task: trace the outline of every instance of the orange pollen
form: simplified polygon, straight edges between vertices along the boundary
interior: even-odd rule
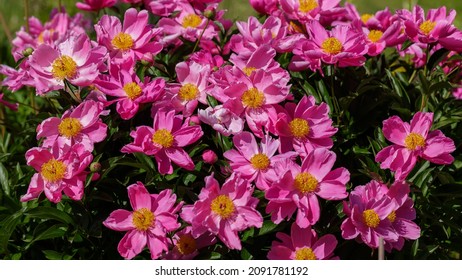
[[[134,100],[139,97],[142,93],[142,88],[135,82],[131,82],[124,85],[123,89],[129,99]]]
[[[429,20],[428,20],[420,24],[419,28],[422,33],[426,35],[430,35],[428,34],[435,28],[436,24],[437,23]]]
[[[199,15],[193,14],[189,14],[183,18],[182,25],[185,28],[195,28],[199,26],[201,24],[202,20]]]
[[[81,131],[82,130],[82,126],[80,122],[77,118],[67,117],[69,118],[62,119],[58,127],[59,134],[68,138],[69,138],[77,136]]]
[[[383,36],[383,32],[378,30],[371,30],[368,35],[368,39],[372,42],[375,43],[379,41],[382,37]]]
[[[254,109],[259,108],[264,104],[265,100],[264,94],[256,88],[252,88],[245,91],[244,92],[241,98],[243,104],[247,107]]]
[[[122,51],[126,51],[132,48],[134,44],[133,38],[128,34],[126,33],[120,32],[112,39],[111,43],[114,48]]]
[[[55,159],[51,159],[45,163],[41,166],[41,170],[40,172],[43,178],[49,182],[56,182],[64,178],[66,171],[67,166],[61,161]]]
[[[184,255],[188,255],[192,253],[197,249],[196,240],[189,234],[185,234],[180,237],[176,244],[176,246],[180,254]]]
[[[235,211],[235,207],[232,200],[226,195],[219,195],[212,201],[210,207],[212,212],[216,213],[218,215],[223,219],[227,219],[231,217],[234,213]]]
[[[52,68],[51,72],[53,77],[57,80],[61,81],[65,79],[69,79],[74,77],[77,73],[77,65],[75,61],[74,61],[72,57],[66,55],[62,55],[54,60],[52,64]]]
[[[367,23],[369,19],[370,19],[375,15],[369,14],[362,14],[360,18],[363,23],[365,24]]]
[[[304,248],[297,249],[295,252],[295,260],[316,260],[317,258],[312,249],[308,247],[304,247]]]
[[[289,123],[289,127],[292,135],[297,138],[303,138],[309,135],[310,129],[308,122],[306,120],[299,118],[295,118]]]
[[[256,70],[258,69],[254,67],[245,67],[241,70],[248,76],[249,76]]]
[[[423,136],[417,133],[412,132],[406,136],[404,143],[405,147],[410,150],[413,151],[420,147],[424,147],[425,145],[425,140]]]
[[[335,55],[341,52],[343,47],[342,43],[336,38],[334,37],[330,37],[323,41],[321,47],[324,52],[333,55]]]
[[[395,221],[396,217],[396,212],[393,210],[387,217],[388,220],[392,223]]]
[[[169,148],[173,145],[174,141],[174,136],[168,130],[164,129],[159,129],[153,134],[152,138],[152,142],[164,148]]]
[[[149,229],[152,226],[155,219],[155,215],[149,209],[145,208],[141,208],[133,212],[133,215],[132,222],[135,228],[140,231],[145,231]]]
[[[302,172],[297,175],[294,180],[294,187],[297,189],[303,194],[314,192],[317,189],[318,183],[317,179],[311,174],[306,172]]]
[[[300,12],[304,13],[308,13],[310,12],[319,6],[316,0],[299,0],[299,8],[298,8]]]
[[[189,83],[182,85],[178,92],[178,97],[183,101],[188,101],[195,100],[197,97],[199,93],[199,90],[197,86],[193,84]]]
[[[380,219],[378,215],[374,210],[370,209],[363,211],[363,220],[365,224],[369,227],[374,228],[378,227],[379,223],[380,223]]]
[[[254,168],[259,170],[263,170],[267,169],[270,165],[270,161],[266,154],[259,153],[252,156],[252,158],[250,160],[251,163]]]

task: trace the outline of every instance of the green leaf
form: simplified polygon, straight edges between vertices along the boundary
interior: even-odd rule
[[[19,224],[22,213],[23,212],[19,211],[4,219],[0,224],[0,254],[3,254],[7,249],[7,245],[10,237],[13,232],[18,224]]]
[[[253,259],[253,257],[249,251],[245,248],[242,248],[241,253],[241,258],[244,260],[249,260]]]
[[[34,238],[29,245],[37,241],[51,239],[61,237],[65,235],[66,231],[67,230],[63,229],[63,225],[54,225],[46,229],[42,232],[38,234]]]
[[[25,214],[31,217],[32,218],[37,218],[47,220],[51,219],[59,221],[64,223],[67,224],[75,225],[74,221],[70,215],[66,213],[51,207],[47,207],[43,206],[44,207],[40,207],[34,208],[25,212]]]
[[[8,178],[8,172],[5,167],[1,162],[0,164],[0,183],[4,192],[7,196],[10,196],[10,186]]]
[[[428,70],[431,70],[445,58],[446,58],[450,51],[444,48],[442,48],[438,50],[431,55],[427,65]]]
[[[276,224],[271,221],[264,221],[264,222],[262,226],[259,230],[257,236],[261,236],[272,232],[278,225]]]

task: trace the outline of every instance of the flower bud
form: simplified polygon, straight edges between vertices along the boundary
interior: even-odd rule
[[[102,171],[101,170],[101,164],[98,162],[94,162],[92,163],[91,163],[90,167],[90,171],[94,173]]]
[[[30,47],[29,47],[25,49],[24,49],[22,53],[24,56],[25,57],[29,57],[34,51],[34,49]]]
[[[203,152],[202,157],[203,161],[209,164],[214,164],[218,159],[216,153],[211,150],[207,150]]]

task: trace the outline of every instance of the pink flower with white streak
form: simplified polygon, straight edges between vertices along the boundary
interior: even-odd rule
[[[241,250],[242,246],[238,233],[239,232],[251,227],[255,227],[260,228],[263,223],[263,219],[261,215],[255,208],[259,201],[257,198],[252,197],[253,190],[248,181],[233,173],[225,182],[221,188],[217,180],[213,178],[213,174],[205,178],[205,186],[201,190],[198,201],[191,205],[184,206],[180,215],[181,218],[192,225],[192,234],[195,238],[207,232],[217,235],[219,238],[228,248],[233,249]]]
[[[37,127],[37,139],[45,138],[42,144],[43,147],[51,147],[56,144],[60,147],[66,146],[72,146],[78,143],[82,144],[88,151],[92,151],[94,143],[102,142],[106,137],[107,129],[107,125],[101,121],[100,116],[108,114],[108,111],[104,111],[104,106],[101,102],[97,102],[92,100],[88,100],[80,104],[75,108],[65,111],[61,118],[56,117],[52,117],[45,120]]]
[[[296,223],[300,228],[305,228],[316,223],[320,217],[320,208],[317,196],[327,200],[340,200],[347,197],[346,184],[349,180],[350,176],[349,172],[344,168],[338,168],[331,171],[336,159],[335,153],[326,149],[320,148],[311,152],[303,161],[301,167],[290,162],[282,162],[283,165],[277,168],[283,172],[280,176],[280,180],[272,185],[266,192],[265,196],[269,201],[265,212],[271,214],[271,219],[274,223],[278,224],[285,219],[289,220],[293,214],[297,211]]]
[[[418,159],[422,158],[436,164],[451,164],[455,159],[450,155],[455,149],[454,141],[444,135],[440,130],[430,131],[433,120],[433,113],[416,112],[410,123],[404,122],[396,115],[384,121],[382,130],[385,138],[393,143],[393,145],[386,147],[376,154],[376,161],[381,163],[380,167],[383,169],[389,169],[395,172],[395,179],[399,181],[404,180],[414,167]]]
[[[85,170],[89,165],[93,158],[92,154],[81,144],[74,144],[76,145],[60,147],[56,145],[50,149],[44,148],[32,148],[26,152],[27,165],[32,167],[38,172],[33,175],[26,194],[21,197],[20,201],[25,202],[38,198],[43,191],[46,197],[53,203],[57,203],[61,201],[63,191],[69,198],[76,200],[81,200],[84,192],[84,185],[87,174]]]
[[[30,58],[31,74],[35,82],[36,90],[38,94],[42,94],[52,90],[64,89],[64,80],[68,81],[72,84],[78,86],[90,86],[99,74],[99,70],[104,68],[103,63],[107,55],[107,51],[105,47],[99,46],[93,48],[91,42],[85,33],[77,37],[72,37],[60,44],[55,49],[48,45],[42,44],[35,50]]]
[[[193,170],[195,165],[189,155],[184,151],[183,147],[192,144],[201,138],[203,134],[200,126],[196,125],[190,126],[187,122],[183,123],[183,116],[179,115],[175,115],[175,110],[165,111],[160,109],[154,117],[154,123],[153,127],[144,126],[140,126],[130,133],[130,136],[134,138],[134,142],[123,147],[121,152],[126,153],[130,153],[139,152],[154,156],[158,165],[158,169],[161,174],[169,174],[173,173],[172,161],[181,167],[187,170]]]
[[[107,227],[116,231],[128,231],[119,243],[118,248],[120,255],[126,259],[132,259],[142,251],[147,244],[150,251],[152,259],[158,259],[164,251],[168,251],[168,247],[170,243],[167,234],[179,228],[181,224],[177,222],[177,213],[182,206],[182,202],[175,206],[176,199],[176,195],[169,189],[161,191],[159,194],[150,194],[141,182],[138,182],[127,187],[130,204],[134,211],[122,209],[115,210],[110,215],[103,223]]]
[[[215,130],[225,136],[236,135],[242,132],[244,127],[244,120],[230,110],[221,105],[214,107],[209,107],[204,110],[198,110],[198,116],[201,121],[211,126]]]
[[[147,11],[143,10],[139,12],[134,8],[130,8],[125,12],[123,25],[118,18],[114,16],[104,15],[94,27],[96,32],[98,43],[106,47],[109,51],[111,58],[120,63],[130,57],[133,61],[144,59],[151,61],[155,55],[159,53],[163,48],[160,43],[151,41],[161,30],[150,27],[148,23],[149,16]]]
[[[249,182],[255,182],[256,187],[261,190],[265,190],[269,188],[272,183],[278,180],[278,174],[274,171],[274,166],[277,161],[288,158],[295,158],[296,154],[292,152],[279,155],[275,155],[280,145],[279,140],[275,140],[267,135],[261,141],[260,145],[258,145],[253,134],[247,132],[243,132],[233,137],[233,142],[236,149],[232,149],[225,152],[223,156],[230,161],[230,165],[234,172],[240,173],[242,178],[249,180]]]
[[[291,227],[291,231],[290,236],[281,232],[276,233],[276,237],[281,241],[273,241],[270,251],[268,253],[268,259],[273,260],[318,260],[339,259],[333,255],[334,250],[338,243],[334,235],[330,234],[327,234],[319,238],[316,233],[311,227],[305,228],[301,228],[294,222]]]

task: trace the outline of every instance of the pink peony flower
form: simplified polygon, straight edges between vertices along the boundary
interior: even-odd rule
[[[173,239],[174,247],[162,258],[167,260],[174,259],[191,260],[199,254],[199,250],[205,247],[212,245],[216,243],[216,237],[209,232],[204,233],[196,238],[194,238],[191,232],[193,227],[188,226],[175,234],[172,239]]]
[[[100,46],[92,48],[91,42],[85,33],[77,37],[71,37],[62,43],[55,49],[50,46],[43,44],[38,47],[33,53],[30,59],[31,75],[34,79],[37,93],[42,94],[52,90],[64,89],[64,80],[68,81],[72,84],[78,86],[87,86],[91,85],[98,75],[101,68],[107,52],[106,48]]]
[[[379,245],[379,238],[383,237],[386,242],[397,242],[399,237],[392,225],[393,212],[397,207],[397,203],[385,194],[389,191],[386,186],[376,181],[372,181],[364,186],[358,186],[350,193],[349,204],[344,202],[343,210],[347,217],[343,222],[341,226],[342,233],[342,237],[346,239],[351,239],[355,238],[359,235],[362,241],[371,248],[377,248]]]
[[[214,164],[218,159],[218,158],[215,152],[211,150],[207,150],[202,153],[202,157],[203,161],[209,164]]]
[[[76,7],[81,10],[90,11],[98,11],[107,7],[111,7],[115,5],[117,1],[118,0],[83,0],[84,3],[80,2],[76,2]]]
[[[151,41],[161,30],[153,28],[148,25],[148,20],[149,16],[147,11],[143,10],[139,12],[134,8],[130,8],[125,12],[123,25],[117,17],[113,16],[104,15],[94,27],[97,35],[98,43],[106,47],[109,51],[111,58],[115,59],[116,63],[120,63],[130,57],[133,61],[144,59],[152,62],[153,57],[161,51],[163,47],[160,43]]]
[[[265,190],[269,188],[272,183],[278,180],[278,174],[274,171],[274,166],[277,161],[287,158],[295,158],[296,154],[292,152],[279,155],[275,155],[280,145],[279,140],[275,140],[267,135],[263,139],[259,147],[254,136],[249,132],[242,132],[242,133],[233,137],[233,142],[236,149],[232,149],[225,152],[223,156],[230,161],[230,165],[233,171],[240,174],[243,179],[249,180],[249,182],[255,182],[257,188],[261,190]]]
[[[258,13],[263,14],[270,15],[278,10],[278,0],[250,0],[250,3],[251,5]]]
[[[338,168],[331,171],[336,159],[335,153],[326,149],[320,148],[311,152],[303,161],[301,167],[295,164],[284,162],[285,166],[279,167],[281,171],[285,170],[280,176],[280,180],[272,185],[266,192],[265,196],[269,201],[265,212],[271,214],[271,219],[274,223],[278,224],[285,219],[289,220],[295,211],[297,210],[296,222],[299,227],[304,228],[314,224],[319,220],[320,214],[320,208],[317,196],[327,200],[340,200],[347,197],[346,184],[349,180],[350,176],[349,172],[344,168]]]
[[[332,121],[329,117],[329,109],[327,104],[323,103],[319,105],[315,105],[315,100],[313,96],[304,96],[297,104],[289,102],[285,104],[285,111],[278,114],[278,119],[275,125],[275,133],[280,136],[281,145],[280,149],[282,153],[293,150],[298,152],[300,156],[304,157],[313,150],[319,148],[330,148],[334,145],[331,138],[338,130],[332,126]]]
[[[177,2],[181,1],[179,0],[143,0],[143,2],[147,10],[148,10],[155,15],[159,16],[166,17],[170,16],[175,10],[177,6]]]
[[[190,126],[187,122],[183,123],[183,116],[179,115],[175,115],[175,110],[165,111],[160,109],[154,117],[154,124],[152,128],[147,126],[140,126],[130,133],[130,136],[134,138],[134,142],[123,147],[121,152],[126,153],[130,153],[139,152],[154,156],[157,162],[160,174],[170,174],[173,172],[172,161],[181,167],[190,170],[194,170],[194,163],[188,154],[184,151],[183,147],[192,144],[201,138],[203,133],[199,125]]]
[[[376,155],[376,161],[381,163],[380,167],[383,169],[389,169],[395,172],[395,179],[399,181],[404,180],[411,171],[420,157],[436,164],[451,164],[455,159],[449,154],[455,150],[455,146],[453,140],[444,136],[441,130],[429,131],[433,121],[433,113],[427,113],[417,112],[412,119],[410,123],[404,122],[398,117],[394,116],[388,119],[383,122],[383,131],[385,138],[394,144],[384,148]]]
[[[140,253],[144,248],[147,245],[151,253],[151,258],[156,259],[160,257],[163,251],[168,251],[169,240],[167,234],[179,228],[180,224],[177,221],[177,213],[183,204],[181,203],[174,207],[176,200],[176,195],[169,189],[161,191],[159,194],[150,194],[140,181],[127,187],[130,204],[134,211],[130,211],[123,209],[114,210],[107,219],[102,223],[107,227],[116,231],[128,231],[119,243],[118,248],[120,255],[126,259],[131,259]]]
[[[282,242],[273,241],[272,245],[267,257],[271,260],[318,260],[339,259],[333,255],[334,250],[338,243],[334,235],[330,234],[325,235],[318,239],[316,232],[309,227],[307,228],[301,228],[294,222],[291,227],[291,231],[290,236],[281,232],[276,233],[276,237]]]
[[[213,174],[205,178],[205,186],[201,191],[199,195],[199,200],[192,205],[184,206],[180,216],[184,220],[192,225],[192,234],[195,238],[207,232],[217,235],[222,242],[230,249],[241,250],[241,242],[237,233],[251,227],[261,228],[263,221],[262,216],[255,208],[259,201],[257,198],[252,197],[253,190],[248,181],[243,179],[238,175],[234,173],[225,182],[221,189],[218,182],[213,178]]]
[[[327,15],[332,16],[344,13],[343,12],[343,8],[339,7],[340,0],[280,0],[281,9],[285,12],[289,19],[293,20],[297,20],[303,23],[313,19],[319,21],[322,17]]]
[[[198,110],[198,116],[201,121],[211,126],[215,130],[225,136],[236,135],[242,132],[244,127],[244,120],[222,105],[219,105],[213,108],[209,107],[204,110]]]
[[[56,117],[52,117],[45,120],[37,127],[37,139],[45,138],[42,144],[43,147],[51,147],[56,144],[60,147],[66,146],[72,146],[80,142],[88,151],[92,151],[94,143],[102,142],[106,137],[107,129],[107,125],[101,121],[100,116],[108,113],[108,111],[104,111],[104,106],[102,103],[91,100],[87,100],[80,104],[75,108],[66,111],[61,118]]]
[[[91,153],[81,144],[74,144],[76,145],[60,147],[56,145],[49,150],[45,148],[32,148],[26,152],[27,165],[31,166],[38,172],[33,175],[26,194],[21,197],[20,201],[25,202],[38,198],[43,191],[46,196],[51,202],[56,203],[60,202],[62,197],[62,191],[70,198],[74,200],[78,200],[82,199],[84,189],[84,185],[87,173],[85,170],[92,161],[93,157]]]

